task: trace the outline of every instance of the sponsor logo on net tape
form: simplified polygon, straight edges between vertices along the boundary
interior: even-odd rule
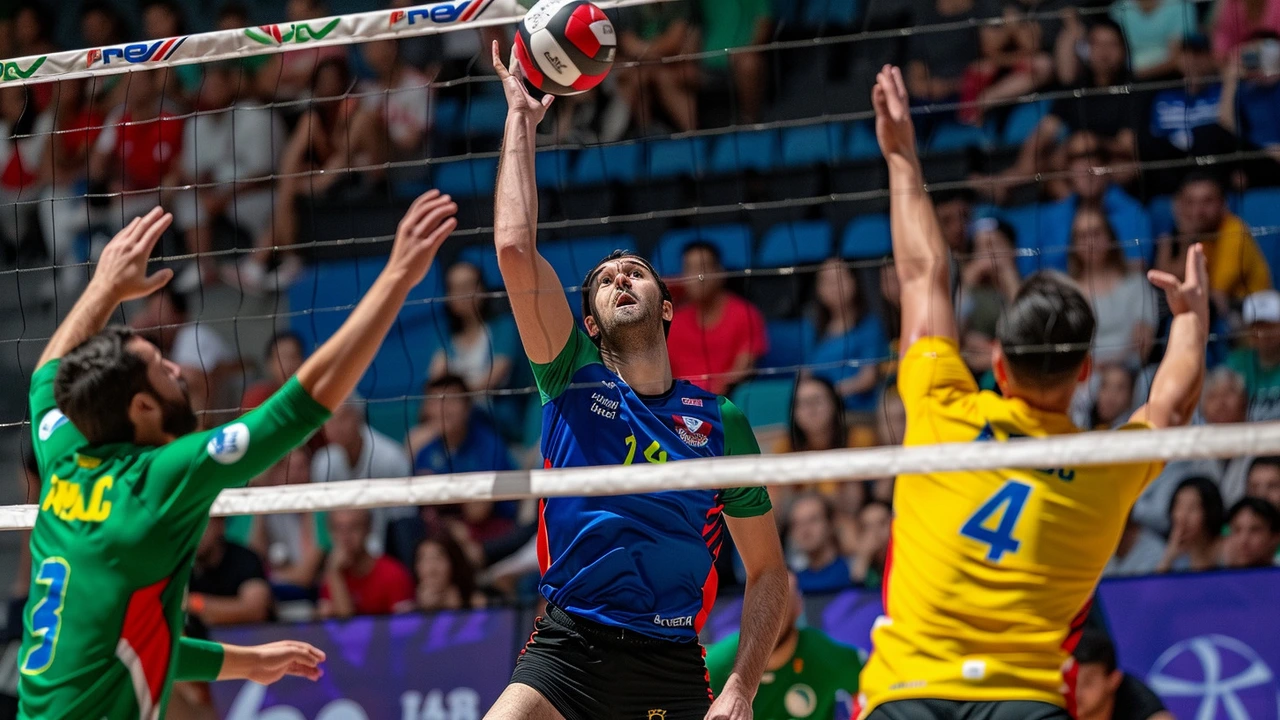
[[[168,59],[188,40],[187,35],[150,42],[142,42],[87,50],[85,58],[85,67],[108,66],[121,63],[134,64],[163,61]]]
[[[389,14],[389,26],[394,27],[400,25],[413,26],[420,23],[445,24],[473,20],[483,13],[495,0],[463,0],[459,2],[446,2],[409,10],[392,10]]]
[[[325,39],[339,24],[341,19],[336,17],[324,24],[310,24],[302,22],[283,25],[276,24],[260,26],[256,28],[246,28],[244,32],[245,36],[261,45],[272,45],[303,44],[313,40]]]

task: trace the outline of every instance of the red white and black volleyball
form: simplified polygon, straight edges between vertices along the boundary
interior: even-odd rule
[[[586,0],[540,0],[528,12],[518,27],[513,52],[530,84],[543,92],[555,95],[573,95],[587,91],[602,82],[611,68],[616,50],[616,35],[611,22],[601,9]]]

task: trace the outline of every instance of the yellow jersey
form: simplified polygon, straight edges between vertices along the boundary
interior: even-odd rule
[[[873,651],[861,676],[861,717],[885,702],[915,698],[985,702],[1010,700],[1041,701],[1070,709],[1067,662],[1101,573],[1116,548],[1134,501],[1163,466],[1159,463],[1118,466],[935,473],[897,476],[891,549],[884,580],[885,613],[872,631]],[[915,342],[901,358],[897,384],[907,413],[905,445],[1002,440],[1017,437],[1040,437],[1080,432],[1066,415],[1038,410],[1021,401],[979,390],[953,339],[930,337]]]

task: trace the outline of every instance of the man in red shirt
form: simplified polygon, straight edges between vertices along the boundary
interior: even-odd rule
[[[111,198],[110,215],[117,223],[157,204],[159,196],[159,188],[181,151],[184,120],[166,102],[163,91],[164,71],[131,72],[120,82],[126,86],[123,102],[106,117],[105,126],[95,142],[89,165],[90,182],[99,184],[112,193],[126,193]]]
[[[387,556],[373,557],[366,549],[372,523],[371,511],[360,509],[329,511],[327,519],[332,548],[327,559],[320,593],[319,614],[326,618],[346,618],[358,614],[391,614],[413,609],[414,583],[409,572],[401,563]]]
[[[674,377],[686,379],[711,392],[722,395],[751,374],[757,360],[768,351],[768,341],[763,317],[758,309],[748,301],[724,288],[723,266],[717,246],[703,242],[692,242],[684,250],[682,259],[688,303],[675,312],[668,340],[668,349]]]

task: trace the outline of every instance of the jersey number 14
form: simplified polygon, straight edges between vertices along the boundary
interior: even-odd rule
[[[1021,542],[1012,536],[1031,492],[1031,486],[1018,481],[1009,480],[993,495],[965,522],[960,531],[961,535],[988,546],[987,560],[998,563],[1005,553],[1017,552]]]

